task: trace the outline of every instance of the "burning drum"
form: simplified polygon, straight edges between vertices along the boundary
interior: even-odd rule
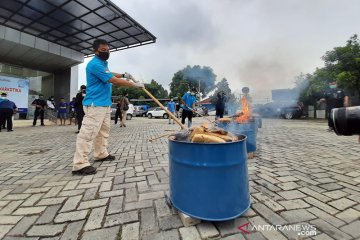
[[[235,121],[227,122],[219,122],[218,121],[217,126],[226,130],[238,136],[243,135],[247,136],[246,143],[246,148],[248,153],[253,152],[255,152],[257,148],[256,145],[256,139],[258,126],[258,122],[254,120],[255,121],[250,121],[242,123],[239,123]]]
[[[169,158],[170,200],[173,206],[182,212],[195,218],[211,221],[220,221],[229,220],[237,217],[244,213],[250,206],[249,184],[248,180],[247,159],[245,136],[239,136],[239,140],[234,142],[218,143],[202,143],[182,142],[169,139]]]

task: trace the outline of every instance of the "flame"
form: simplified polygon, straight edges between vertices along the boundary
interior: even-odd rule
[[[243,96],[241,99],[242,112],[240,116],[235,118],[235,122],[236,121],[239,123],[244,123],[248,122],[251,116],[251,112],[250,108],[249,103],[246,96]]]

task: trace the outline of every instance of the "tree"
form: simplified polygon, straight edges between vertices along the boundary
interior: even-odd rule
[[[215,85],[216,76],[213,71],[211,67],[196,65],[192,67],[188,66],[181,70],[175,73],[170,84],[170,96],[181,96],[192,88],[196,87],[202,95],[202,97],[206,96],[210,91],[214,89]],[[200,85],[200,90],[199,88]]]
[[[335,47],[332,51],[328,51],[322,58],[325,62],[325,68],[328,72],[338,84],[340,87],[345,88],[353,93],[356,92],[360,95],[360,41],[355,33],[349,40],[348,39],[346,46],[340,47]]]
[[[148,98],[147,94],[141,89],[136,88],[132,87],[125,87],[113,86],[112,94],[113,96],[117,96],[120,98],[126,91],[129,95],[129,99],[143,99]],[[167,90],[164,89],[162,85],[158,83],[157,83],[153,78],[149,84],[144,84],[146,89],[150,92],[151,92],[154,97],[159,98],[167,98],[168,94]]]

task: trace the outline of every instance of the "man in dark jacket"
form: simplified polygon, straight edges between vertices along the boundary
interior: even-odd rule
[[[349,99],[348,97],[342,89],[337,88],[337,86],[336,82],[332,82],[330,83],[329,84],[329,89],[324,93],[324,97],[322,101],[326,100],[326,114],[328,121],[328,127],[329,127],[328,131],[332,131],[334,127],[334,125],[332,119],[330,115],[332,109],[336,108],[347,107],[349,106]]]
[[[0,126],[1,126],[7,122],[7,131],[9,132],[13,131],[12,115],[16,112],[17,108],[17,107],[14,102],[13,102],[8,99],[7,98],[7,93],[1,93],[0,104]],[[0,131],[1,133],[1,129],[0,127]]]
[[[77,120],[78,126],[78,131],[75,133],[79,133],[85,113],[83,109],[83,105],[82,102],[86,94],[86,87],[85,85],[81,85],[79,93],[78,92],[75,98],[75,102],[74,106]]]
[[[216,115],[215,119],[222,118],[223,118],[223,117],[225,110],[225,93],[223,92],[218,92],[217,95],[216,109]]]
[[[44,123],[44,119],[45,109],[47,105],[47,102],[42,98],[44,97],[43,94],[40,94],[38,99],[36,99],[32,102],[32,106],[35,106],[34,118],[33,122],[33,126],[35,126],[37,121],[37,119],[40,115],[41,122],[41,126],[45,126]]]

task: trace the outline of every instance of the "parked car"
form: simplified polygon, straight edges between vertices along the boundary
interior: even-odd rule
[[[127,114],[126,118],[127,120],[131,120],[133,116],[134,108],[133,104],[129,104],[129,109],[127,110]],[[114,120],[115,119],[116,107],[117,104],[115,103],[113,103],[111,107],[111,120]]]
[[[297,102],[293,101],[295,102],[272,102],[262,105],[258,106],[253,109],[253,112],[259,114],[260,116],[265,118],[270,117],[274,117],[278,118],[279,117],[287,119],[292,119],[299,118],[305,115],[304,106],[302,102]]]
[[[134,110],[133,115],[139,117],[143,117],[147,116],[147,113],[150,107],[147,105],[137,105],[139,106],[134,106]]]
[[[159,107],[155,107],[157,108],[151,108],[147,113],[147,117],[150,119],[154,117],[161,117],[165,119],[169,118],[168,113],[167,115],[166,111]]]

